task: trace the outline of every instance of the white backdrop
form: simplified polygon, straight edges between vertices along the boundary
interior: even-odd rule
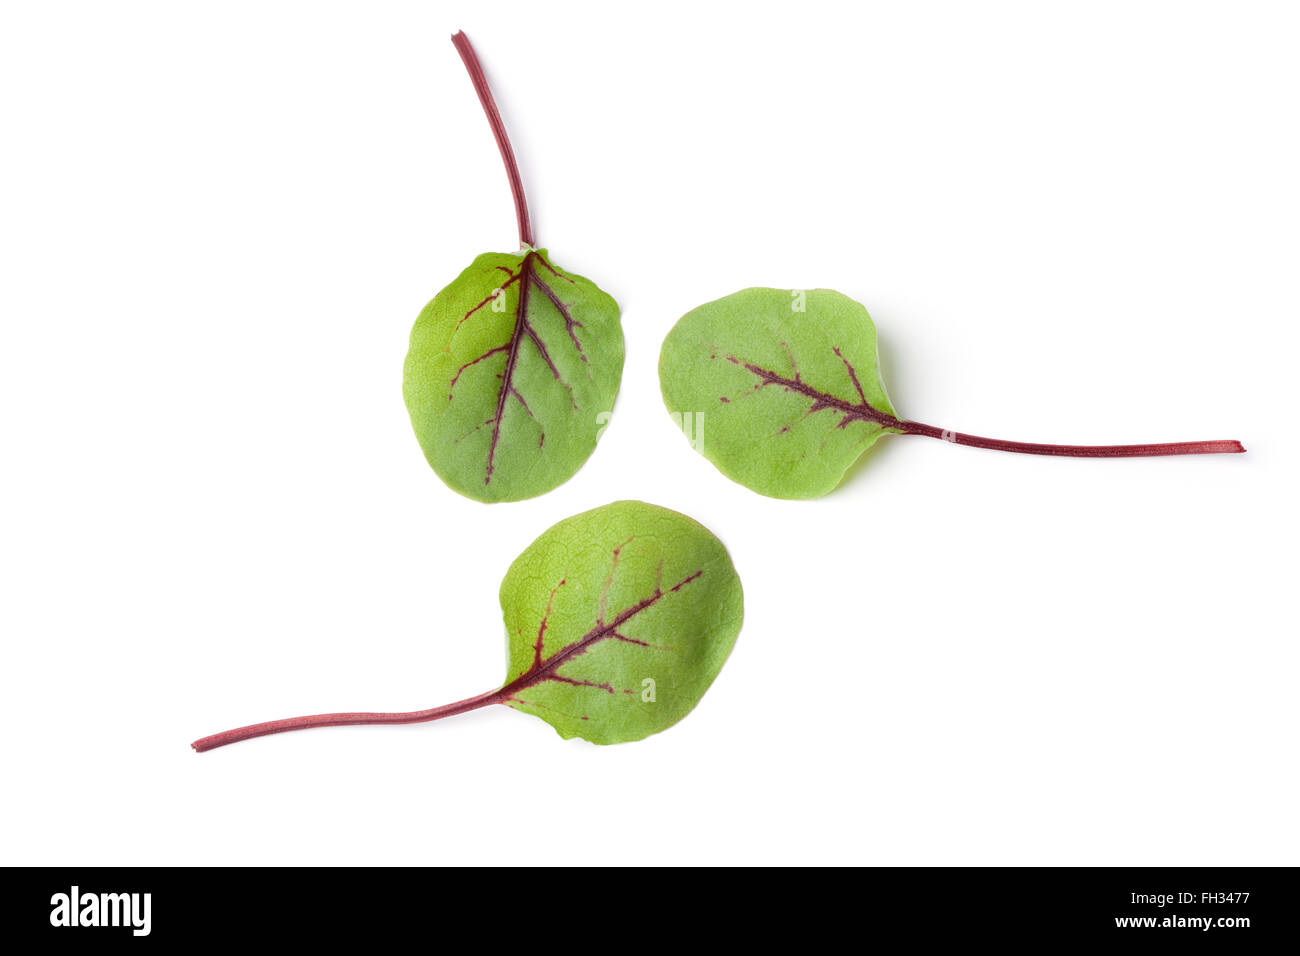
[[[1296,388],[1298,233],[1296,8],[1264,3],[577,4],[537,3],[8,4],[0,17],[3,577],[4,862],[53,864],[420,863],[1297,863]],[[500,707],[425,726],[316,730],[194,755],[190,740],[240,723],[325,710],[424,708],[491,688],[505,672],[497,584],[514,555],[559,518],[619,498],[641,498],[692,514],[726,541],[747,590],[746,624],[730,662],[694,714],[661,736],[609,749],[560,739],[542,722]],[[615,417],[588,466],[556,492],[522,504],[485,506],[457,497],[430,472],[411,433],[399,386],[408,329],[421,306],[480,252],[515,248],[512,200],[485,120],[448,35],[461,27],[476,43],[520,157],[540,244],[620,301],[629,356]],[[903,416],[967,432],[1029,441],[1103,443],[1241,438],[1247,456],[1121,461],[1055,460],[966,449],[920,438],[889,439],[830,497],[807,503],[768,500],[731,483],[688,447],[660,402],[655,366],[662,336],[688,308],[750,285],[835,288],[867,304],[880,328],[885,379]],[[558,117],[587,119],[583,134],[550,135]]]

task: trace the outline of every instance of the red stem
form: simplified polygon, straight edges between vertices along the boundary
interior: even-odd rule
[[[704,570],[697,570],[666,590],[657,586],[654,592],[607,621],[601,621],[578,640],[568,644],[545,659],[541,658],[541,642],[545,627],[545,616],[538,638],[533,666],[500,688],[460,701],[427,710],[401,713],[338,713],[300,717],[255,724],[199,739],[190,745],[197,751],[201,752],[256,737],[309,728],[354,724],[401,724],[430,721],[462,713],[497,703],[526,703],[515,696],[518,692],[548,680],[554,680],[608,688],[608,685],[599,685],[558,676],[558,669],[569,660],[584,653],[595,643],[607,639],[630,640],[619,633],[621,626],[670,594],[675,593],[701,576]]]
[[[482,68],[468,37],[462,31],[452,35],[452,40],[464,63],[489,122],[505,166],[514,200],[521,246],[533,247],[534,243],[523,185],[514,154],[501,118]]]
[[[877,409],[868,402],[853,368],[836,347],[835,352],[844,364],[861,400],[855,403],[812,387],[796,373],[794,379],[728,355],[728,360],[743,367],[759,378],[761,386],[774,385],[812,400],[812,412],[830,410],[843,416],[840,428],[855,420],[875,423],[885,428],[905,434],[921,435],[964,445],[1009,452],[1064,457],[1118,458],[1227,453],[1244,453],[1245,449],[1239,441],[1229,440],[1127,445],[1083,446],[1017,442],[979,437],[901,419]]]
[[[205,737],[190,744],[195,751],[202,752],[257,737],[297,730],[340,725],[401,724],[431,721],[463,713],[505,700],[509,696],[505,687],[466,699],[426,710],[400,713],[335,713],[291,718],[254,724]]]
[[[1110,458],[1165,456],[1228,453],[1245,453],[1245,448],[1239,441],[1225,440],[1145,444],[1085,446],[1029,443],[979,437],[914,422],[900,421],[898,427],[906,434],[916,434],[939,439],[962,445],[1018,453],[1066,457]]]

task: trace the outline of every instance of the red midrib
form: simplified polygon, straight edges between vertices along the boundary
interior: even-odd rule
[[[1237,440],[1228,440],[1112,445],[1075,445],[1030,443],[980,437],[894,417],[871,406],[863,394],[861,403],[855,404],[809,386],[798,377],[793,379],[727,355],[728,361],[741,366],[759,378],[762,386],[773,384],[812,399],[811,413],[830,408],[845,416],[838,427],[842,428],[854,420],[870,422],[902,433],[940,439],[956,444],[1015,453],[1065,457],[1111,458],[1122,457],[1151,457],[1199,454],[1244,453],[1246,448]],[[853,365],[836,349],[861,395],[862,391]]]
[[[514,694],[546,680],[567,661],[583,653],[596,643],[615,635],[619,627],[660,600],[667,594],[674,593],[704,574],[702,568],[687,576],[667,591],[658,586],[653,594],[622,612],[610,622],[599,624],[576,642],[565,647],[501,688],[449,704],[421,711],[391,713],[345,712],[298,717],[250,725],[199,739],[190,744],[195,751],[202,752],[249,739],[296,730],[345,725],[401,724],[432,721],[511,700]]]
[[[583,653],[596,643],[614,635],[620,627],[630,619],[656,603],[668,593],[673,593],[700,576],[703,570],[692,573],[668,591],[659,588],[651,595],[617,615],[611,622],[598,625],[577,641],[568,645],[544,660],[540,666],[535,665],[519,677],[504,686],[500,691],[508,696],[516,691],[525,689],[546,679],[567,661]]]
[[[494,460],[506,406],[513,387],[513,376],[525,328],[531,261],[534,254],[530,251],[525,256],[521,265],[521,276],[515,323],[512,333],[507,363],[503,373],[495,413],[487,460],[484,484],[489,484],[494,470]]]

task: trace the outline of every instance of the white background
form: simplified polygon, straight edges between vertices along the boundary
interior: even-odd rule
[[[9,3],[0,19],[0,298],[3,862],[43,864],[450,863],[1297,864],[1296,405],[1298,231],[1296,8],[1265,3],[575,4]],[[334,709],[419,709],[492,688],[504,674],[497,584],[514,555],[557,519],[618,498],[643,498],[696,516],[728,544],[747,591],[746,625],[727,667],[694,714],[662,736],[609,749],[560,739],[541,721],[498,707],[430,725],[315,730],[194,755],[190,739],[251,721]],[[454,495],[429,470],[411,433],[399,386],[406,339],[417,310],[480,252],[516,248],[512,204],[490,132],[448,35],[460,27],[475,40],[520,157],[540,243],[620,301],[629,355],[616,417],[587,467],[558,491],[522,504],[485,506]],[[833,495],[811,503],[768,500],[731,483],[688,447],[659,401],[655,362],[664,333],[693,306],[750,285],[836,288],[868,305],[880,329],[885,378],[902,415],[944,427],[1017,440],[1092,443],[1241,438],[1248,455],[1132,461],[1059,460],[985,452],[916,437],[885,440]]]

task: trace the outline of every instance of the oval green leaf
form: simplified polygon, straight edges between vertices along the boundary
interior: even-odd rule
[[[625,347],[616,302],[589,280],[553,266],[545,250],[527,249],[518,254],[492,253],[481,255],[425,307],[413,325],[404,373],[404,396],[415,432],[429,464],[448,486],[479,501],[514,501],[541,495],[569,479],[589,457],[610,414],[620,385]]]
[[[875,327],[865,307],[837,291],[750,288],[696,308],[678,321],[663,343],[659,367],[663,400],[695,446],[727,476],[762,494],[780,498],[812,499],[834,490],[851,464],[889,428],[896,416],[879,375]]]
[[[600,745],[636,741],[670,727],[694,708],[719,673],[737,638],[744,616],[741,584],[722,543],[700,524],[677,512],[636,501],[616,502],[561,521],[535,540],[510,566],[499,591],[507,633],[507,678],[499,688],[423,711],[395,712],[354,711],[308,715],[253,724],[198,739],[190,745],[199,753],[257,737],[319,727],[429,722],[499,703],[542,718],[566,738],[580,737]]]
[[[1119,458],[1243,453],[1246,448],[1236,439],[1105,445],[1044,444],[983,437],[900,418],[893,408],[880,377],[874,324],[864,306],[835,291],[751,288],[700,307],[681,318],[665,339],[659,363],[663,400],[693,444],[726,475],[760,493],[779,498],[815,498],[832,491],[859,456],[885,434],[917,435],[982,449],[1065,458]]]
[[[671,727],[693,708],[717,676],[739,633],[743,615],[742,587],[723,544],[703,526],[678,512],[636,501],[616,502],[563,520],[544,533],[515,560],[502,582],[500,598],[508,636],[508,664],[503,703],[549,722],[563,738],[580,737],[602,745],[637,740]]]

